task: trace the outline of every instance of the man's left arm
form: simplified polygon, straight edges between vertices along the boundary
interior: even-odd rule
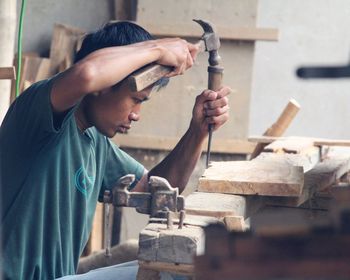
[[[148,181],[149,176],[160,176],[166,178],[173,187],[178,187],[181,193],[184,189],[192,173],[201,154],[203,143],[208,135],[208,126],[209,124],[213,125],[213,130],[216,130],[224,124],[228,120],[229,112],[228,100],[227,96],[231,91],[229,87],[224,87],[217,92],[206,90],[197,96],[192,115],[192,119],[189,128],[176,146],[165,159],[147,173],[146,173],[133,190],[134,191],[147,191]]]

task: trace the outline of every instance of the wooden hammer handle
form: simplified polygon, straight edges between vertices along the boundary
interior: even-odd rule
[[[151,85],[156,82],[163,77],[173,71],[174,67],[169,66],[165,66],[153,63],[136,71],[131,75],[130,75],[128,79],[128,83],[130,90],[134,91],[140,91]],[[199,40],[196,44],[199,48],[199,52],[204,52],[206,47],[205,46],[205,42],[204,44],[203,40]]]
[[[133,74],[129,76],[128,81],[129,89],[135,92],[140,91],[146,88],[156,82],[163,77],[168,74],[173,70],[173,67],[160,65],[158,64],[152,64],[138,70]]]

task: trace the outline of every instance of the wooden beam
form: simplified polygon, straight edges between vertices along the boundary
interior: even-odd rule
[[[259,206],[260,197],[256,196],[249,196],[249,197],[237,195],[218,193],[195,192],[188,196],[185,200],[185,205],[186,213],[192,215],[206,216],[213,217],[220,219],[229,216],[241,216],[245,219],[251,216],[256,210],[258,204]]]
[[[281,141],[285,141],[291,139],[303,141],[304,139],[308,139],[312,141],[315,146],[340,146],[349,147],[350,145],[350,140],[334,139],[317,138],[301,137],[291,136],[287,137],[283,137],[263,136],[252,136],[248,138],[249,143],[250,142],[261,143],[268,144],[278,140]]]
[[[0,67],[0,79],[12,79],[12,80],[16,79],[16,76],[15,69],[12,65],[12,67]]]
[[[246,195],[258,195],[281,196],[298,196],[302,193],[303,180],[304,176],[303,171],[303,167],[298,166],[282,161],[257,161],[242,161],[220,162],[213,162],[211,167],[205,170],[203,177],[199,179],[198,191],[211,192],[228,193]]]
[[[114,142],[121,147],[127,148],[148,149],[171,151],[176,145],[180,139],[180,137],[162,137],[147,135],[127,135],[117,134],[113,139]],[[212,152],[215,153],[240,154],[250,154],[256,145],[245,140],[235,139],[216,139],[212,143]],[[203,152],[206,152],[207,142],[205,142],[202,147]]]
[[[221,40],[255,41],[259,40],[266,41],[278,41],[278,30],[273,28],[259,28],[249,27],[219,26],[215,26],[216,30],[219,35]],[[180,23],[172,24],[155,24],[148,22],[137,22],[139,24],[155,36],[164,37],[177,37],[200,38],[203,34],[203,30],[198,24],[192,23],[178,24]]]
[[[275,123],[269,128],[265,131],[264,135],[267,136],[281,136],[289,126],[292,121],[298,112],[300,108],[300,105],[293,99],[291,99],[288,103],[279,117]],[[251,159],[253,159],[259,155],[263,150],[266,145],[261,143],[258,143],[255,148],[251,155]]]
[[[302,204],[314,196],[317,192],[321,192],[326,190],[338,182],[343,175],[350,171],[350,158],[348,154],[343,156],[339,155],[338,157],[334,157],[327,159],[322,162],[318,163],[314,168],[305,173],[303,190],[300,196],[295,198],[289,197],[274,197],[266,198],[265,203],[268,205],[275,205],[296,207]]]

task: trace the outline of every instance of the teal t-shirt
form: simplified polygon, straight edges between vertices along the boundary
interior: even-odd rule
[[[1,265],[6,279],[51,279],[75,273],[78,261],[90,233],[97,200],[106,188],[111,188],[120,177],[130,173],[135,174],[137,179],[141,178],[144,172],[144,167],[116,146],[106,137],[102,135],[94,128],[89,128],[83,133],[78,129],[74,116],[74,108],[68,112],[59,128],[54,127],[53,116],[50,101],[50,93],[54,78],[34,84],[11,105],[0,130],[0,151],[1,205],[2,255]]]

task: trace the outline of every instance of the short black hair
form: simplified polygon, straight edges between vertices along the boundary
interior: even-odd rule
[[[127,21],[117,21],[108,23],[98,30],[94,32],[88,34],[84,37],[81,48],[77,53],[75,57],[75,63],[81,60],[91,53],[97,50],[104,48],[116,46],[122,46],[136,43],[149,40],[153,40],[154,38],[150,33],[140,26],[134,23]],[[158,81],[155,84],[159,89],[167,85],[169,81],[169,78],[163,78]]]

